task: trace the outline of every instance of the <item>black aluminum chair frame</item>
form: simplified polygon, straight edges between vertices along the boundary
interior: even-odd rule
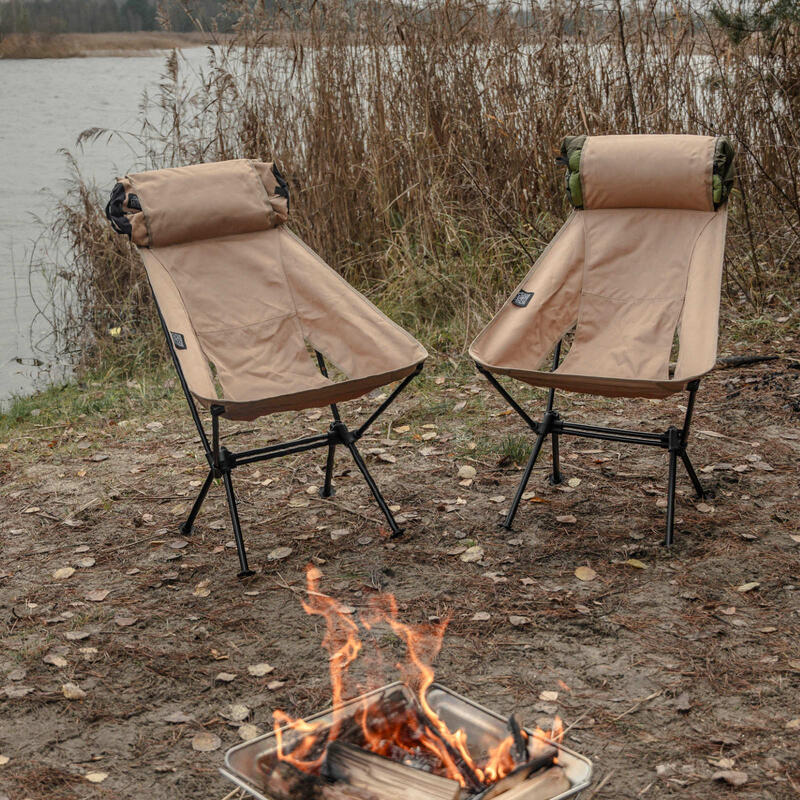
[[[700,383],[699,379],[686,384],[689,395],[684,421],[680,429],[670,425],[663,433],[652,433],[565,422],[554,408],[555,388],[550,388],[545,413],[541,422],[535,422],[515,400],[490,371],[476,362],[476,367],[533,431],[537,437],[510,509],[502,525],[507,530],[512,530],[512,525],[520,503],[545,440],[549,435],[552,439],[552,471],[549,479],[552,486],[562,483],[559,459],[559,435],[571,435],[587,438],[659,447],[668,450],[669,460],[665,546],[671,546],[674,539],[675,500],[678,458],[682,460],[699,500],[707,496],[686,451],[691,420],[697,391]],[[552,370],[558,368],[562,341],[555,346]]]
[[[327,432],[264,447],[234,453],[220,443],[220,417],[226,412],[223,405],[210,405],[212,428],[210,440],[188,386],[164,318],[156,303],[159,317],[169,350],[209,465],[209,471],[187,518],[180,528],[182,535],[190,535],[196,518],[215,477],[223,480],[240,566],[238,577],[242,578],[255,574],[249,567],[238,512],[238,506],[231,475],[235,467],[320,448],[328,447],[323,487],[319,491],[320,497],[327,498],[335,494],[332,479],[336,445],[342,445],[348,449],[384,516],[394,537],[403,534],[355,444],[373,423],[391,404],[423,367],[421,362],[413,372],[406,376],[372,414],[356,430],[350,430],[341,419],[336,403],[330,405],[333,419]],[[322,353],[315,351],[319,368],[324,377],[329,377]]]

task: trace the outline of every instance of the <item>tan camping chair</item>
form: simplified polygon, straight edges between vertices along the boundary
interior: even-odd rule
[[[417,341],[390,320],[344,280],[285,226],[289,208],[288,185],[273,165],[244,159],[132,174],[117,182],[105,212],[117,232],[128,234],[142,255],[172,358],[209,463],[209,473],[181,531],[188,535],[214,477],[223,478],[242,575],[250,575],[231,478],[234,467],[316,448],[328,448],[322,497],[330,497],[335,447],[343,444],[350,452],[395,535],[401,531],[359,453],[356,443],[422,367],[427,353]],[[330,405],[333,420],[327,433],[236,453],[220,445],[220,419],[252,420],[265,414]],[[351,431],[341,419],[336,403],[356,398],[396,380],[401,382],[359,427]],[[325,357],[348,378],[337,382],[329,377]],[[210,438],[199,415],[198,405],[211,411]]]
[[[677,458],[681,459],[699,497],[705,495],[685,449],[699,378],[713,368],[716,357],[719,304],[727,214],[727,198],[733,182],[733,151],[727,139],[701,136],[639,135],[635,136],[569,137],[563,143],[561,160],[567,167],[567,190],[575,210],[501,310],[475,340],[469,351],[479,370],[538,436],[504,525],[509,530],[545,438],[552,436],[553,466],[550,483],[560,483],[558,436],[569,435],[661,447],[669,452],[669,469],[666,544],[672,544]],[[615,429],[565,422],[553,407],[555,389],[609,396],[661,398],[682,390],[690,391],[683,426],[656,433]],[[543,421],[535,423],[495,378],[498,373],[550,390]],[[559,363],[562,338],[575,329],[568,355]],[[680,346],[673,372],[670,363],[676,330]],[[555,347],[551,371],[542,371],[542,363]]]

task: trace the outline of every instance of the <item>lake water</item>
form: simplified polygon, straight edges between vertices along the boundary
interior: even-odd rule
[[[142,56],[0,61],[0,403],[14,394],[28,393],[54,375],[63,374],[63,368],[36,346],[47,333],[47,324],[36,314],[46,292],[40,282],[29,282],[28,266],[33,246],[43,227],[36,219],[51,220],[53,200],[65,192],[69,170],[61,149],[69,149],[77,158],[84,177],[94,180],[103,191],[112,189],[114,178],[139,166],[139,154],[117,136],[76,149],[76,138],[84,130],[94,126],[137,133],[137,109],[144,90],[155,91],[164,66],[165,54]],[[201,67],[209,54],[203,47],[183,50],[183,59],[191,70]]]

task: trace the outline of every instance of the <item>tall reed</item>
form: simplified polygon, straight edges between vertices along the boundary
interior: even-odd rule
[[[231,4],[240,18],[234,38],[214,48],[200,77],[189,81],[179,55],[170,55],[158,94],[143,100],[139,144],[142,168],[242,157],[279,161],[293,193],[291,225],[347,277],[438,348],[460,352],[552,235],[567,210],[562,169],[554,161],[561,138],[568,133],[726,133],[740,150],[738,187],[732,199],[726,279],[729,300],[759,310],[768,302],[790,303],[796,291],[800,246],[799,141],[800,119],[800,38],[795,24],[735,42],[694,2],[613,3],[603,9],[580,0],[555,0],[545,5],[477,0],[390,5],[376,2],[313,1],[268,15],[242,0]],[[136,301],[122,304],[130,328],[142,325],[141,271],[130,274],[107,230],[86,240],[81,233],[99,213],[100,199],[87,202],[86,187],[79,186],[64,207],[73,256],[83,265],[75,279],[132,289]],[[107,303],[115,293],[97,289],[75,294],[77,304]],[[106,336],[104,313],[84,313],[94,338]]]

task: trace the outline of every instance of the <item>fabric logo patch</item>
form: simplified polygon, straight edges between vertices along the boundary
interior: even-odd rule
[[[520,290],[514,298],[512,304],[518,307],[526,307],[534,295],[534,292],[528,292]]]
[[[184,336],[180,333],[175,332],[171,332],[172,341],[176,349],[183,350],[187,349],[186,342]]]

